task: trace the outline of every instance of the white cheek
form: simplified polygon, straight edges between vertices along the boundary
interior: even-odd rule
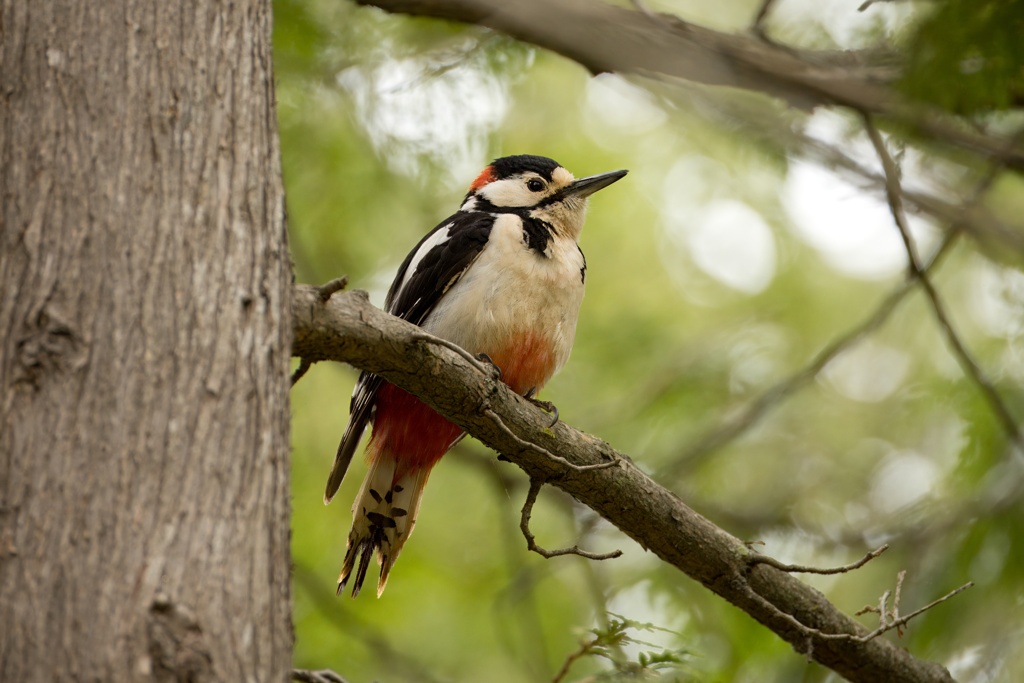
[[[524,186],[521,180],[506,179],[494,181],[484,186],[478,193],[495,206],[515,207],[529,206],[535,204],[539,195],[530,191]]]

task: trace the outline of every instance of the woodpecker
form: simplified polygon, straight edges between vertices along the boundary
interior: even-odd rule
[[[586,260],[577,243],[584,221],[589,196],[627,175],[624,169],[578,179],[549,157],[518,155],[496,159],[475,178],[459,210],[425,235],[403,261],[385,299],[385,310],[496,364],[506,385],[530,399],[568,359],[584,292]],[[324,500],[328,504],[338,490],[367,423],[374,425],[366,450],[369,469],[353,507],[353,522],[338,583],[339,596],[356,567],[351,596],[359,594],[372,556],[376,554],[380,570],[377,592],[381,596],[392,568],[416,521],[424,486],[434,465],[464,436],[463,431],[410,394],[366,371],[358,379],[350,405],[350,416],[328,480]]]

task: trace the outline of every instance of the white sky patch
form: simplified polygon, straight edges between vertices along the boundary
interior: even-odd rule
[[[701,157],[686,157],[676,162],[666,175],[663,187],[662,218],[666,233],[673,244],[686,249],[694,262],[703,272],[728,287],[749,294],[761,292],[769,285],[776,272],[776,248],[774,234],[764,219],[744,202],[730,198],[708,198],[717,184],[714,179],[724,169]]]
[[[971,270],[971,304],[969,311],[977,323],[990,335],[1008,338],[1014,338],[1024,335],[1024,272],[1002,267],[978,259]]]
[[[996,675],[993,671],[1001,668],[999,660],[994,660],[983,645],[970,645],[952,653],[944,663],[954,680],[969,680],[973,683],[988,683],[995,680]]]
[[[861,0],[789,0],[774,4],[770,18],[770,24],[776,22],[780,25],[813,25],[823,28],[840,48],[873,47],[877,39],[871,30],[880,27],[886,35],[892,35],[905,26],[907,19],[913,11],[912,3],[876,2],[863,12],[858,11]]]
[[[603,74],[589,80],[586,87],[586,114],[594,116],[601,123],[623,134],[640,135],[647,133],[665,123],[668,117],[665,111],[655,103],[650,93],[622,78],[612,74]]]
[[[853,347],[828,363],[821,376],[827,385],[842,395],[852,400],[868,403],[882,401],[898,389],[903,382],[909,370],[910,359],[907,354],[897,349],[869,339]]]
[[[427,157],[449,174],[448,183],[461,187],[467,177],[472,177],[487,155],[489,133],[503,121],[509,105],[504,83],[500,79],[484,70],[469,66],[450,68],[427,59],[399,59],[368,66],[354,66],[341,71],[336,78],[338,85],[350,93],[354,100],[358,119],[376,149],[392,170],[415,178],[420,175],[422,157]]]
[[[738,394],[748,391],[752,388],[765,385],[780,374],[782,366],[780,358],[788,348],[786,329],[781,326],[767,323],[745,325],[729,348],[728,355],[730,363],[729,388],[731,392]]]
[[[843,274],[866,280],[886,279],[905,269],[908,261],[904,244],[886,202],[870,190],[858,187],[829,171],[805,161],[792,161],[782,191],[783,205],[798,236],[818,251],[830,266]],[[927,222],[913,215],[908,215],[908,223],[918,253],[923,259],[931,253],[937,232]]]
[[[833,172],[807,161],[792,160],[780,195],[782,204],[797,235],[818,251],[832,268],[849,276],[870,280],[887,279],[907,267],[906,249],[882,191],[856,185]],[[804,131],[808,136],[840,149],[859,164],[881,176],[881,165],[870,142],[862,130],[850,135],[848,119],[836,113],[823,110],[809,118]],[[908,214],[907,219],[919,255],[924,257],[933,249],[938,233],[926,220]],[[916,167],[918,155],[912,150],[906,150],[906,167]],[[925,181],[912,181],[907,177],[902,184],[913,182],[922,188],[930,185]]]
[[[919,501],[929,493],[939,476],[939,469],[930,459],[914,451],[895,451],[880,463],[873,476],[870,493],[871,504],[878,510],[885,513],[891,513]]]
[[[847,275],[865,279],[885,279],[905,268],[907,262],[905,250],[888,209],[881,201],[830,172],[808,162],[792,161],[783,187],[782,202],[798,236],[819,252],[831,267]]]
[[[776,256],[774,237],[770,228],[761,216],[747,205],[735,200],[716,200],[702,207],[687,230],[687,239],[694,262],[706,273],[725,285],[748,294],[755,294],[765,290],[775,274]]]

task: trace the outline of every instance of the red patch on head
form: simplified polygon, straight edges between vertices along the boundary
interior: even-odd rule
[[[487,166],[473,182],[469,188],[471,192],[479,189],[489,183],[497,179],[494,173],[494,170],[492,166]]]

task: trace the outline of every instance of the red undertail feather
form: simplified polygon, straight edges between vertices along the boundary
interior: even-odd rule
[[[338,594],[342,592],[355,569],[352,591],[353,598],[360,592],[372,557],[376,557],[381,569],[377,589],[378,597],[383,593],[390,572],[401,550],[414,528],[423,491],[432,468],[460,437],[463,431],[413,396],[391,384],[384,384],[378,394],[372,435],[367,448],[369,469],[353,507],[353,525],[348,538],[347,550],[338,582]],[[487,354],[502,371],[502,379],[517,393],[524,394],[531,388],[539,390],[553,374],[556,362],[553,345],[543,336],[525,333],[513,336],[508,345]]]

